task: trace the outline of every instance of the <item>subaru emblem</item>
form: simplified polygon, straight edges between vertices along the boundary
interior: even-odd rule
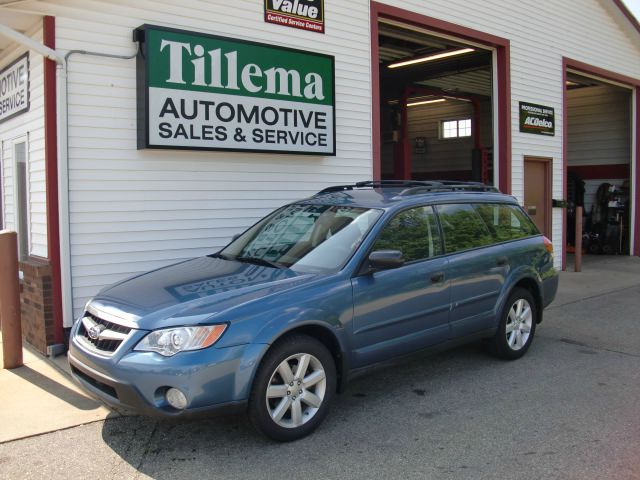
[[[89,338],[93,340],[97,340],[101,332],[101,330],[100,326],[96,325],[90,328],[87,333],[88,333]]]

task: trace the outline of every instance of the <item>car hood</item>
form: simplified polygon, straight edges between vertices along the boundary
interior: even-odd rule
[[[134,324],[136,328],[148,330],[179,325],[190,325],[215,321],[214,316],[229,309],[261,298],[292,289],[313,279],[318,274],[298,273],[288,269],[281,269],[209,257],[201,257],[166,267],[125,280],[102,290],[90,303],[92,309],[108,318],[113,316]]]

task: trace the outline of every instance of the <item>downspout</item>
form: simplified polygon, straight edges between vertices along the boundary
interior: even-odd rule
[[[135,58],[138,52],[130,55],[118,55],[82,50],[71,50],[63,54],[1,24],[0,25],[0,35],[3,35],[57,63],[56,78],[57,127],[58,131],[57,140],[59,212],[60,244],[60,270],[62,297],[62,325],[64,326],[64,319],[74,320],[73,311],[70,230],[69,193],[68,125],[68,89],[67,85],[68,71],[68,60],[70,56],[76,54],[126,60]]]
[[[66,60],[62,54],[7,26],[0,23],[0,34],[56,63],[56,115],[58,134],[57,149],[58,171],[59,216],[60,234],[60,258],[62,301],[62,326],[65,318],[72,318],[71,274],[69,248],[68,174],[67,127],[66,78]]]

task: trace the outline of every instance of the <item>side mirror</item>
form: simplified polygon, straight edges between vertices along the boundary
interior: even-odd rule
[[[403,266],[405,262],[404,261],[402,252],[398,250],[379,250],[372,252],[369,256],[369,265],[374,270],[384,270],[397,268]]]

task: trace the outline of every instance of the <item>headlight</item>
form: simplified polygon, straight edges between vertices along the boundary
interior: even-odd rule
[[[226,325],[212,325],[208,326],[180,327],[157,330],[150,333],[139,342],[134,349],[138,351],[149,351],[156,352],[164,356],[172,356],[182,351],[189,351],[201,349],[211,346],[220,338],[226,329]]]

